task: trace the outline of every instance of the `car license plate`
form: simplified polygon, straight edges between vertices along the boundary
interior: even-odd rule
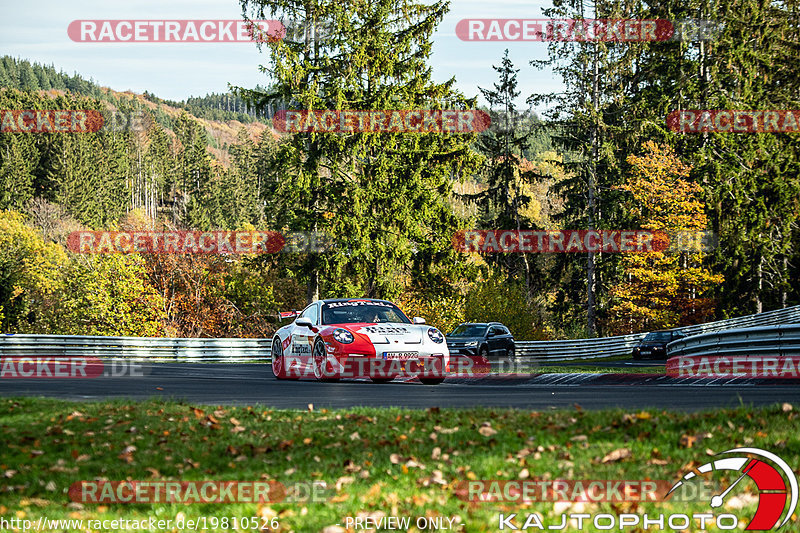
[[[409,360],[418,358],[418,352],[384,352],[384,359],[401,360]]]
[[[648,355],[652,353],[651,350],[641,350],[640,354],[641,353],[643,355]]]

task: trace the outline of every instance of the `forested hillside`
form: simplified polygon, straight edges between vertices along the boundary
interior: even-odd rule
[[[100,85],[92,79],[88,80],[76,73],[71,76],[51,65],[43,65],[4,55],[0,60],[0,87],[12,88],[27,91],[49,90],[68,91],[74,95],[86,96],[106,101],[116,106],[120,103],[120,95]],[[280,106],[260,110],[244,101],[241,97],[232,93],[220,94],[214,93],[196,97],[188,97],[185,101],[179,102],[161,99],[146,91],[142,94],[146,100],[159,104],[164,104],[172,108],[185,110],[196,117],[209,120],[224,121],[235,120],[246,124],[257,120],[268,121]],[[159,121],[165,126],[169,126],[169,122]],[[255,90],[265,90],[258,85]]]

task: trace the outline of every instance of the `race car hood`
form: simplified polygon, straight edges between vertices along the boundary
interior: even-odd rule
[[[425,330],[431,326],[401,323],[359,323],[357,324],[348,324],[340,326],[367,338],[374,344],[387,344],[392,343],[421,344]]]

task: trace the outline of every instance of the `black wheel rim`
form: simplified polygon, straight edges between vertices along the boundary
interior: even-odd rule
[[[281,344],[278,339],[273,340],[272,353],[272,367],[274,375],[277,376],[281,375],[283,368],[283,359],[282,348]]]
[[[326,355],[324,349],[323,343],[318,342],[314,345],[313,358],[314,374],[317,379],[323,379],[325,376],[324,371],[324,367],[326,360]]]

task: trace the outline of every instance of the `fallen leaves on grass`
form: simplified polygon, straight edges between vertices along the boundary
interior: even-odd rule
[[[134,459],[133,456],[134,452],[138,449],[134,446],[130,445],[125,447],[122,452],[117,456],[128,464],[132,463]]]
[[[631,457],[632,454],[630,449],[626,448],[621,448],[613,451],[604,456],[601,460],[601,463],[617,462],[625,459]]]
[[[240,425],[236,425],[231,429],[231,433],[238,434],[236,433],[240,433],[246,431],[246,428]]]
[[[335,484],[335,488],[337,491],[341,490],[341,489],[344,485],[353,483],[355,480],[355,478],[351,476],[343,476],[339,478],[338,478]]]
[[[691,448],[695,446],[700,444],[703,440],[708,439],[714,436],[710,433],[706,432],[704,433],[698,433],[694,435],[686,434],[682,435],[679,440],[679,446],[683,448]]]
[[[485,437],[489,437],[494,435],[498,433],[495,429],[491,427],[491,423],[487,421],[482,424],[478,431],[481,435]]]

